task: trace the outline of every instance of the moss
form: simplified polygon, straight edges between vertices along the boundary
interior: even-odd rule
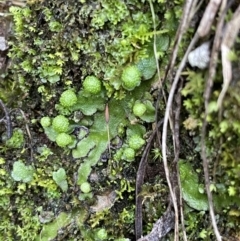
[[[32,136],[27,143],[28,148],[13,153],[19,156],[30,156],[34,161],[35,172],[32,181],[26,184],[22,183],[15,187],[9,174],[1,185],[5,186],[2,204],[9,206],[10,198],[17,201],[18,207],[21,211],[31,202],[31,216],[22,223],[20,219],[12,220],[13,212],[4,216],[6,223],[11,223],[8,229],[9,237],[16,231],[19,223],[22,224],[18,230],[19,239],[24,240],[24,231],[34,232],[34,240],[38,240],[59,239],[95,240],[99,227],[98,220],[106,230],[108,240],[128,240],[129,235],[133,238],[134,194],[134,182],[130,177],[135,175],[136,169],[128,162],[122,161],[123,151],[130,147],[129,137],[136,135],[141,137],[141,144],[133,151],[136,161],[142,153],[141,149],[145,143],[145,135],[154,119],[154,99],[149,92],[156,72],[156,64],[153,60],[153,54],[150,50],[153,46],[153,37],[155,33],[160,36],[164,31],[164,37],[159,40],[158,56],[160,60],[168,49],[169,41],[167,33],[174,30],[163,29],[153,32],[151,11],[148,1],[77,1],[69,0],[65,2],[37,1],[27,8],[11,8],[14,22],[14,33],[9,54],[13,63],[10,74],[21,90],[26,93],[22,107],[32,120],[30,131]],[[89,212],[82,208],[92,205],[96,196],[106,190],[121,199],[121,204],[111,202],[112,209],[101,213],[89,219]],[[123,87],[121,77],[124,70],[131,65],[138,70],[138,82],[130,92]],[[156,22],[159,28],[164,28],[163,14],[166,10],[166,4],[154,2]],[[61,213],[48,224],[40,224],[38,218],[39,210],[48,210],[54,213]],[[91,172],[96,170],[100,181],[96,183],[91,181],[91,192],[84,194],[78,192],[83,183],[89,182]],[[146,111],[137,119],[132,112],[134,103],[140,100],[146,107]],[[68,138],[70,134],[74,142],[69,145],[60,143],[58,139],[59,134]],[[40,126],[32,124],[43,116],[50,118],[42,125],[44,134]],[[88,76],[94,76],[95,81],[89,90],[85,82]],[[89,229],[89,225],[95,226],[94,230]],[[36,228],[30,223],[34,220]],[[60,228],[65,236],[61,237]],[[119,148],[120,155],[115,154]],[[66,93],[70,93],[71,101]],[[12,155],[8,154],[9,161]],[[3,170],[8,170],[5,165]],[[62,188],[63,194],[58,187]]]
[[[15,129],[13,132],[13,134],[11,138],[6,141],[6,146],[9,148],[21,148],[23,146],[24,142],[24,135],[22,130],[20,129]]]
[[[107,238],[107,231],[106,230],[102,228],[103,229],[99,229],[96,234],[96,238],[99,240],[106,240]]]
[[[132,149],[136,150],[139,150],[145,143],[144,139],[143,139],[138,135],[132,135],[132,137],[131,135],[129,139],[128,143],[129,141],[129,145]]]
[[[127,161],[133,161],[136,155],[135,152],[135,150],[131,148],[126,148],[123,153],[123,154],[122,158]]]
[[[40,234],[36,240],[43,241],[47,241],[56,237],[57,235],[58,230],[62,228],[69,223],[70,223],[71,219],[70,220],[70,215],[66,214],[68,213],[61,212],[54,221],[48,224],[44,225],[44,226]]]

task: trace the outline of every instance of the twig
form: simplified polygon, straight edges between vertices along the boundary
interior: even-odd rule
[[[220,4],[221,4],[221,0],[211,0],[207,6],[205,10],[202,18],[197,31],[198,33],[200,38],[207,36],[207,35],[210,31],[212,26],[212,24],[215,19],[215,17],[219,8]]]
[[[167,103],[164,119],[163,127],[162,140],[162,154],[165,172],[166,173],[166,177],[174,207],[175,215],[178,215],[178,210],[176,198],[174,191],[173,193],[172,185],[170,179],[169,169],[168,167],[166,150],[167,148],[167,129],[170,112],[172,108],[172,104],[174,95],[177,87],[180,76],[183,69],[187,60],[187,57],[190,51],[195,44],[198,38],[199,37],[196,33],[190,44],[180,64],[172,84]],[[176,234],[175,237],[176,239]]]
[[[232,48],[233,44],[234,43],[240,28],[240,5],[239,5],[233,16],[231,20],[227,23],[226,28],[222,42],[221,47],[222,62],[223,82],[223,86],[217,102],[218,109],[221,108],[222,103],[229,86],[232,78],[232,69],[231,62],[229,59],[230,49]]]
[[[137,240],[138,241],[158,241],[168,233],[174,226],[174,213],[171,209],[171,205],[169,205],[167,211],[163,214],[161,218],[157,220],[153,227],[152,231],[147,235]]]
[[[175,107],[174,114],[175,112],[174,119],[174,133],[175,148],[174,153],[175,155],[173,163],[175,164],[174,167],[176,167],[176,170],[173,170],[173,178],[177,177],[177,183],[175,189],[176,190],[178,195],[176,196],[180,198],[177,198],[178,201],[179,199],[180,216],[182,229],[183,237],[184,241],[187,241],[187,237],[184,222],[184,217],[183,210],[181,189],[180,175],[178,163],[179,159],[180,149],[180,142],[179,138],[180,132],[180,119],[181,105],[182,97],[181,92],[183,84],[183,79],[181,79],[179,84],[177,93],[175,97],[176,109]],[[178,229],[176,235],[178,235],[179,231]]]
[[[33,149],[32,140],[32,136],[27,122],[28,122],[27,118],[23,110],[19,108],[18,109],[23,117],[25,121],[25,127],[29,138],[30,144],[31,161],[32,163],[33,161]]]
[[[156,31],[157,33],[156,26],[156,19],[154,9],[152,2],[152,0],[149,0],[149,1],[151,12],[153,24],[154,35],[153,38],[154,36],[153,48],[155,60],[157,68],[157,71],[158,81],[160,84],[160,89],[162,93],[165,102],[166,104],[166,95],[163,88],[162,83],[160,72],[159,61],[158,57],[156,39],[157,38]],[[158,101],[157,102],[158,104]]]
[[[171,88],[168,99],[165,114],[163,127],[162,140],[162,151],[164,167],[165,172],[167,181],[169,187],[170,193],[174,208],[175,216],[175,230],[174,241],[178,240],[178,229],[179,231],[178,225],[179,221],[178,220],[178,207],[175,193],[174,193],[170,179],[170,177],[167,160],[166,150],[167,128],[168,122],[169,120],[171,125],[171,117],[170,119],[172,107],[171,109],[174,94],[182,71],[185,65],[187,58],[188,54],[198,39],[197,34],[195,34],[195,36],[191,42],[186,53],[185,54],[180,65],[179,69],[178,69],[172,85]],[[196,1],[186,1],[185,7],[184,10],[184,16],[181,22],[181,24],[178,30],[177,38],[175,41],[175,45],[171,60],[171,65],[170,63],[169,67],[171,71],[172,72],[174,64],[176,60],[178,49],[183,35],[189,23],[190,19],[190,14],[193,8],[196,4]],[[166,71],[165,78],[163,79],[166,79],[168,74]],[[174,147],[175,145],[175,139],[174,141]],[[173,133],[173,129],[171,127],[172,131]]]
[[[193,10],[195,7],[197,3],[197,1],[195,0],[187,0],[185,4],[184,10],[183,13],[183,17],[181,21],[181,23],[179,27],[176,35],[171,58],[169,65],[166,72],[165,71],[164,81],[165,81],[168,75],[168,73],[173,73],[173,69],[176,61],[178,50],[184,33],[189,25],[189,21],[190,22]]]
[[[107,130],[108,140],[108,146],[109,154],[109,158],[111,158],[111,148],[110,144],[111,145],[110,141],[110,137],[109,122],[110,119],[109,112],[108,102],[105,107],[105,118]]]
[[[217,12],[220,2],[219,0],[212,0],[207,6],[202,19],[196,32],[188,47],[188,48],[180,64],[174,79],[169,95],[166,109],[165,114],[163,126],[162,141],[162,154],[166,177],[173,202],[175,212],[175,216],[178,210],[175,193],[173,191],[172,186],[170,181],[168,165],[167,160],[166,150],[167,128],[174,95],[177,87],[180,76],[183,69],[187,60],[188,55],[191,50],[199,38],[199,36],[203,37],[207,35],[209,33],[210,29],[208,26],[212,23]]]
[[[5,117],[6,121],[4,121],[6,125],[7,133],[7,137],[8,139],[11,138],[12,134],[12,125],[10,116],[8,111],[5,105],[1,99],[0,100],[0,105],[5,114]]]
[[[220,18],[218,22],[214,40],[211,56],[208,76],[205,90],[204,94],[204,98],[205,112],[204,119],[202,127],[201,140],[201,155],[203,163],[204,174],[206,190],[208,198],[210,216],[212,221],[213,229],[217,240],[219,241],[223,240],[219,232],[216,221],[214,211],[212,198],[212,194],[210,190],[209,172],[208,167],[208,158],[207,158],[205,142],[206,132],[207,126],[208,124],[206,119],[208,114],[208,106],[211,94],[213,83],[213,79],[215,75],[216,71],[217,59],[220,41],[222,28],[223,26],[223,15],[222,17],[220,13]],[[220,12],[222,13],[225,7],[226,3],[226,1],[224,0],[222,3],[221,10]]]
[[[164,120],[162,120],[158,122],[158,123],[155,130],[152,133],[144,150],[138,169],[136,179],[136,185],[135,192],[136,200],[135,219],[135,232],[136,240],[140,238],[142,234],[142,204],[143,198],[140,194],[142,186],[144,182],[144,178],[147,161],[147,159],[150,149],[153,140],[156,134],[158,128],[162,125],[163,121]]]
[[[181,79],[181,80],[178,87],[177,93],[175,97],[176,106],[174,110],[175,115],[174,116],[174,133],[175,149],[175,153],[174,163],[177,163],[179,158],[180,150],[179,131],[180,133],[180,120],[181,104],[182,97],[181,92],[183,84],[183,79]]]
[[[154,9],[152,2],[152,0],[149,0],[149,1],[151,12],[153,24],[154,36],[153,35],[154,39],[153,46],[155,61],[157,66],[157,72],[159,80],[161,84],[161,89],[162,87],[161,78],[160,74],[160,70],[159,65],[157,52],[156,39],[157,35],[156,37],[156,21]]]

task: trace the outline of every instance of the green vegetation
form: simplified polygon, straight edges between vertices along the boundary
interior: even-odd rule
[[[71,219],[71,216],[63,212],[61,212],[56,218],[54,221],[48,224],[44,225],[43,229],[42,229],[40,234],[36,240],[39,241],[46,241],[50,239],[54,239],[57,235],[58,230],[59,230],[65,226],[70,223]]]
[[[134,149],[130,148],[126,148],[123,153],[123,159],[129,161],[133,161],[135,157],[136,154],[135,153]]]
[[[83,82],[83,87],[85,91],[91,94],[99,94],[101,90],[101,84],[100,80],[93,76],[87,76]]]
[[[140,117],[145,113],[147,109],[145,105],[142,103],[138,101],[137,103],[136,101],[133,107],[133,111],[134,115],[138,116],[139,117]]]
[[[126,1],[102,1],[99,6],[92,2],[70,2],[62,4],[45,1],[41,3],[36,2],[23,8],[15,7],[10,8],[14,23],[14,36],[11,40],[11,50],[8,54],[14,63],[9,71],[9,77],[15,81],[22,92],[28,93],[22,107],[24,111],[29,110],[29,106],[38,98],[38,115],[34,116],[34,121],[39,120],[41,128],[34,123],[33,140],[37,153],[33,152],[34,164],[34,172],[28,186],[18,186],[21,193],[25,192],[25,197],[19,197],[26,202],[30,192],[35,194],[36,199],[30,206],[42,211],[51,210],[51,202],[59,206],[59,216],[55,215],[48,224],[39,223],[35,232],[40,241],[55,238],[59,229],[79,218],[79,215],[62,213],[61,201],[64,193],[72,207],[76,209],[76,214],[83,201],[92,205],[99,191],[103,193],[109,190],[115,193],[123,199],[126,192],[132,197],[132,202],[128,202],[123,210],[119,209],[119,214],[109,211],[101,220],[107,229],[99,229],[97,224],[92,233],[85,230],[85,218],[79,226],[81,240],[115,240],[119,238],[126,241],[127,230],[131,229],[133,234],[133,202],[134,182],[131,175],[123,181],[121,175],[129,170],[129,161],[133,162],[138,159],[141,154],[140,149],[145,145],[144,135],[146,134],[145,119],[150,123],[154,121],[154,114],[153,99],[149,93],[156,69],[156,62],[147,60],[152,59],[153,37],[152,19],[149,4],[136,1],[130,3]],[[106,169],[109,175],[103,175],[103,179],[98,183],[89,183],[90,174],[99,168],[98,175]],[[27,158],[26,151],[23,147],[25,137],[20,142],[19,139],[13,143],[19,148],[19,159],[23,160]],[[133,114],[133,105],[140,100],[146,106],[146,110],[142,112],[141,116]],[[168,41],[167,45],[158,45],[158,51],[164,56],[168,48],[169,38],[164,30],[165,34],[158,40]],[[128,139],[135,135],[139,138],[132,149]],[[156,5],[156,14],[165,11],[166,7]],[[119,219],[114,225],[109,221],[119,215]],[[109,163],[101,162],[103,156],[108,156]],[[120,158],[109,158],[109,156],[117,156],[117,152],[121,153]],[[105,115],[106,104],[108,104],[108,119]],[[34,141],[37,135],[44,143]],[[62,223],[61,214],[69,221]],[[90,218],[96,222],[98,218],[97,214]],[[41,209],[37,201],[39,197],[42,201]],[[9,196],[14,192],[9,185]],[[27,171],[30,167],[22,163]],[[71,193],[76,187],[76,194]],[[10,144],[5,151],[9,152]],[[72,178],[76,178],[76,185]]]
[[[106,240],[107,238],[107,233],[105,229],[100,229],[98,230],[96,235],[97,239],[102,240]]]
[[[22,130],[20,129],[15,129],[13,132],[13,134],[11,138],[7,140],[5,144],[7,148],[21,148],[23,146],[24,142],[24,135]]]
[[[71,144],[73,141],[72,137],[68,134],[64,133],[61,133],[57,135],[56,140],[57,145],[61,147],[65,147]]]
[[[67,176],[66,178],[66,173],[64,169],[62,168],[61,167],[58,171],[54,172],[53,172],[52,176],[53,174],[53,179],[62,190],[64,192],[66,192],[68,188],[68,184],[66,180]]]
[[[63,115],[59,115],[55,117],[52,122],[52,126],[55,131],[59,133],[66,132],[67,132],[67,131],[69,127],[69,123],[68,119],[64,116]]]
[[[75,93],[71,90],[67,90],[65,91],[61,94],[60,101],[61,105],[65,107],[70,107],[76,104],[77,100],[77,97]]]
[[[13,165],[13,171],[11,173],[12,178],[16,181],[19,181],[28,182],[32,181],[33,177],[34,170],[33,169],[31,166],[26,166],[23,162],[19,161],[15,161]]]
[[[89,193],[91,191],[91,187],[89,183],[87,182],[85,182],[81,184],[80,189],[83,193]]]
[[[204,186],[199,184],[198,175],[193,170],[191,164],[188,163],[181,160],[179,163],[180,174],[181,180],[181,186],[182,190],[183,198],[187,203],[188,205],[194,209],[199,210],[205,211],[208,210],[208,202],[207,198],[206,193],[202,193],[204,192]]]
[[[1,124],[2,141],[0,163],[0,210],[1,216],[0,239],[13,240],[77,240],[81,241],[110,240],[134,240],[135,198],[136,173],[145,148],[157,126],[155,122],[164,117],[167,96],[171,87],[172,79],[167,79],[165,83],[161,82],[168,65],[182,11],[184,1],[92,0],[84,0],[50,1],[30,1],[25,7],[10,6],[9,10],[13,21],[13,33],[9,40],[10,49],[8,54],[12,64],[2,76],[5,84],[0,83],[0,97],[9,109],[13,126],[13,136],[7,140],[4,120]],[[240,179],[239,154],[240,132],[239,117],[240,100],[238,96],[240,87],[236,80],[227,93],[223,103],[222,116],[216,111],[217,99],[221,90],[222,76],[218,69],[215,80],[207,117],[208,129],[205,143],[211,176],[211,190],[220,227],[224,233],[233,232],[236,237],[240,224],[239,193]],[[182,92],[183,106],[180,118],[180,157],[179,168],[186,230],[189,240],[195,239],[210,240],[213,234],[207,213],[209,209],[205,188],[201,161],[201,130],[204,117],[204,94],[207,71],[190,70],[187,66],[181,76],[185,80]],[[169,202],[169,190],[163,173],[160,131],[153,140],[147,160],[144,183],[141,190],[143,213],[144,234],[150,232],[155,221],[164,213]],[[181,60],[194,30],[190,28],[180,46],[177,61]],[[176,146],[172,145],[172,135],[167,136],[168,158],[173,161]],[[174,171],[174,164],[169,164],[170,171]],[[171,232],[166,239],[173,240]],[[240,52],[236,46],[236,56]],[[170,121],[171,128],[176,124]],[[175,115],[174,107],[171,114]]]
[[[51,124],[51,118],[46,116],[44,117],[42,117],[40,121],[41,124],[43,128],[45,127],[49,127]]]
[[[140,85],[141,79],[141,74],[137,67],[135,66],[129,66],[125,68],[124,69],[121,76],[122,84],[125,89],[130,91],[134,89],[136,87]]]
[[[129,141],[128,139],[129,145],[132,149],[137,150],[141,148],[145,143],[144,139],[143,139],[138,135],[132,135],[131,137],[130,135]]]

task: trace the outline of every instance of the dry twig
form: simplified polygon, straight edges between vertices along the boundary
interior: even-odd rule
[[[175,214],[175,236],[174,240],[176,241],[178,236],[177,232],[178,228],[178,209],[176,197],[171,184],[169,171],[167,159],[167,131],[168,123],[172,106],[173,99],[179,80],[182,71],[186,63],[188,54],[198,39],[196,34],[195,36],[191,42],[182,60],[176,74],[173,82],[171,88],[168,99],[165,113],[163,126],[162,139],[162,154],[165,172],[166,173],[166,177],[170,192],[173,203]]]
[[[12,125],[10,115],[5,105],[1,99],[0,100],[0,105],[2,109],[4,112],[5,116],[4,118],[0,120],[0,122],[4,122],[6,126],[7,132],[7,138],[11,138],[12,134]]]
[[[167,161],[166,148],[167,130],[168,122],[170,114],[172,107],[173,98],[177,87],[181,73],[186,63],[188,55],[191,50],[199,38],[199,37],[203,37],[207,35],[209,33],[210,29],[208,25],[212,23],[219,7],[220,1],[216,0],[211,0],[207,7],[204,14],[196,33],[195,34],[192,40],[189,45],[187,50],[180,64],[172,84],[167,103],[164,120],[163,126],[162,141],[162,153],[164,166],[166,174],[166,177],[170,191],[170,192],[173,202],[175,212],[175,216],[178,211],[178,210],[175,193],[173,191],[172,186],[170,181],[168,165]],[[176,233],[175,235],[175,241],[176,239]]]
[[[223,77],[223,87],[218,99],[217,104],[218,109],[221,108],[222,103],[225,95],[227,91],[232,78],[232,71],[231,60],[230,62],[229,57],[231,50],[231,49],[234,43],[240,28],[240,5],[239,5],[232,18],[227,24],[226,26],[224,35],[221,46],[222,67]]]
[[[138,168],[136,180],[136,185],[135,192],[136,200],[135,219],[135,232],[136,240],[140,238],[142,234],[142,204],[143,198],[140,194],[142,186],[144,182],[145,169],[146,169],[148,155],[153,141],[156,134],[157,129],[162,125],[163,121],[164,120],[162,120],[158,122],[158,124],[153,132],[150,137],[144,151]]]
[[[170,204],[167,210],[162,216],[161,218],[157,220],[153,227],[152,231],[147,235],[144,237],[137,240],[138,241],[158,241],[168,233],[174,226],[174,213],[171,209],[171,205]]]

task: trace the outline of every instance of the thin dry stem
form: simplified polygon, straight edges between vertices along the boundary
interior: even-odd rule
[[[221,108],[223,100],[227,91],[229,86],[232,79],[232,67],[231,62],[229,59],[230,52],[232,47],[234,43],[240,28],[240,4],[239,6],[235,12],[231,20],[227,23],[225,33],[222,41],[221,48],[222,63],[223,81],[223,86],[220,94],[218,98],[217,105],[218,109]]]
[[[157,123],[156,128],[151,135],[146,146],[142,155],[141,161],[140,161],[137,173],[136,182],[135,194],[136,198],[135,220],[135,232],[136,240],[140,238],[142,234],[142,201],[143,199],[141,195],[139,195],[141,191],[141,188],[144,182],[144,178],[145,170],[147,164],[147,160],[151,146],[158,129],[159,129],[163,122],[163,120],[162,120]]]
[[[30,146],[30,150],[31,156],[30,154],[31,160],[32,163],[33,161],[33,153],[32,136],[29,128],[28,121],[28,120],[23,110],[19,108],[18,109],[23,117],[25,121],[25,127],[29,138]]]
[[[212,49],[209,69],[208,80],[207,78],[206,86],[204,94],[205,112],[201,135],[201,155],[203,163],[204,175],[206,190],[208,198],[210,216],[212,221],[213,228],[217,241],[221,241],[222,239],[218,229],[217,224],[215,217],[213,205],[212,194],[210,190],[209,172],[208,167],[209,161],[207,158],[205,142],[207,125],[207,120],[206,120],[208,113],[208,106],[213,84],[213,80],[216,72],[217,60],[218,53],[219,49],[219,46],[223,24],[223,17],[221,14],[226,5],[226,4],[225,0],[222,3],[221,10],[219,15],[221,16],[218,22]]]
[[[190,44],[181,62],[176,74],[173,82],[171,88],[168,99],[165,113],[163,126],[162,139],[162,154],[165,172],[166,173],[166,177],[170,192],[173,203],[175,214],[177,216],[174,220],[178,220],[178,208],[175,194],[173,191],[172,184],[171,184],[169,171],[167,157],[167,130],[169,118],[172,107],[173,98],[176,90],[181,73],[186,63],[187,59],[187,57],[190,51],[195,44],[198,38],[199,37],[196,33]],[[175,233],[175,236],[174,241],[178,240],[176,239],[177,235]]]
[[[7,133],[7,137],[10,138],[11,138],[12,134],[12,127],[11,118],[7,108],[1,99],[0,100],[0,106],[4,112],[5,116],[5,118],[4,117],[3,120],[5,123],[6,125]],[[6,121],[4,121],[4,118],[5,120],[6,118]],[[0,121],[1,123],[2,121],[2,120]]]
[[[107,103],[105,107],[105,117],[107,132],[108,140],[108,144],[109,158],[111,158],[111,149],[110,136],[109,123],[110,117],[108,103]]]
[[[165,172],[167,181],[169,188],[171,197],[173,204],[175,215],[175,232],[174,239],[175,241],[179,240],[179,225],[178,208],[177,199],[172,187],[167,160],[167,147],[166,142],[167,136],[167,132],[168,120],[170,123],[170,127],[171,125],[171,116],[173,97],[176,90],[181,73],[185,65],[187,58],[188,54],[195,43],[197,39],[197,37],[195,37],[192,41],[187,51],[184,56],[179,68],[177,72],[170,91],[167,103],[164,120],[162,138],[162,151],[164,167]],[[177,56],[179,46],[183,35],[185,31],[186,30],[190,20],[189,17],[192,10],[192,7],[196,5],[196,1],[186,1],[185,7],[184,10],[184,15],[180,26],[178,32],[177,37],[172,55],[170,67],[171,73]],[[171,129],[173,134],[173,138],[174,148],[176,151],[174,132],[172,127]],[[167,78],[167,74],[166,72],[165,78]]]

